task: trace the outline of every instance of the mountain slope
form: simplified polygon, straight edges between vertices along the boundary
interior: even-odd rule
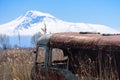
[[[31,11],[33,10],[29,11],[23,16],[20,16],[20,17],[6,24],[0,25],[0,33],[10,35],[18,35],[18,33],[21,35],[32,35],[42,30],[40,29],[43,28],[45,25],[46,24],[48,34],[49,33],[60,32],[75,31],[79,32],[82,31],[96,32],[105,33],[117,33],[118,31],[111,28],[107,26],[96,24],[79,23],[72,23],[63,21],[49,14],[40,12],[38,11]]]
[[[11,43],[14,45],[17,44],[21,44],[22,46],[26,46],[31,45],[30,40],[31,36],[38,32],[39,32],[43,33],[41,29],[42,27],[43,29],[46,25],[48,35],[49,33],[64,32],[70,32],[68,31],[75,32],[92,32],[109,33],[118,33],[118,31],[109,27],[104,25],[96,24],[80,23],[74,23],[63,21],[47,13],[44,13],[37,11],[30,10],[32,11],[28,11],[25,15],[21,16],[14,20],[8,23],[0,25],[0,34],[6,34],[12,37],[11,39]],[[22,41],[16,41],[19,36],[20,34],[21,40]],[[25,43],[26,38],[27,40]]]

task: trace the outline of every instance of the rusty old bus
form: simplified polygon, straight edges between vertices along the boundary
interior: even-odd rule
[[[81,33],[73,32],[67,32],[63,33],[56,33],[48,35],[41,36],[37,43],[36,48],[34,62],[33,67],[31,72],[31,76],[32,80],[119,80],[120,78],[120,35],[118,34],[105,34],[86,32],[79,32]],[[58,50],[59,49],[63,55],[64,58],[60,59],[53,60],[54,57],[51,56],[56,53],[58,57],[61,54],[57,54],[59,52],[53,52],[54,49]],[[40,62],[38,61],[39,57],[38,59],[39,51],[44,48],[44,52],[41,54],[46,54],[42,57],[44,57],[44,61]]]

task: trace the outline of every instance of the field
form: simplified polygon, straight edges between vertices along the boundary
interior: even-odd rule
[[[32,48],[28,49],[12,49],[4,50],[0,50],[0,80],[31,80],[30,75],[32,66],[34,59],[33,61],[34,57],[34,52],[33,54],[34,49],[30,49]],[[41,51],[40,53],[42,54],[39,54],[38,59],[39,62],[43,62],[44,58],[44,52],[46,51],[42,50]],[[63,57],[59,57],[61,56],[56,54],[54,55],[54,59],[60,59]]]
[[[0,80],[31,80],[30,75],[34,57],[34,52],[33,54],[34,49],[9,49],[7,50],[0,50]],[[86,55],[80,55],[79,60],[78,60],[80,65],[78,66],[77,73],[80,73],[76,76],[79,76],[79,80],[84,80],[86,76],[86,79],[89,80],[118,80],[118,75],[116,71],[116,67],[114,65],[116,64],[111,64],[111,61],[113,57],[112,58],[109,54],[108,56],[110,57],[106,57],[104,64],[104,66],[102,66],[102,63],[101,63],[99,58],[101,57],[97,57],[95,61],[93,61]],[[63,55],[64,54],[58,54],[62,52],[59,50],[55,50],[52,52],[56,54],[53,54],[53,61],[56,60],[64,60]],[[41,62],[45,61],[44,60],[44,55],[45,51],[41,49],[40,53],[38,57],[38,61]],[[76,61],[72,61],[73,65],[75,62]]]
[[[6,51],[1,50],[0,53],[0,80],[30,80],[30,74],[33,61],[33,57],[32,50],[34,49],[12,49],[8,50],[4,50]]]

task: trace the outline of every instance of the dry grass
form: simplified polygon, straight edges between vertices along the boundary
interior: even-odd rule
[[[0,80],[31,80],[30,77],[31,70],[34,59],[33,61],[33,52],[32,54],[33,49],[12,49],[10,50],[0,51]],[[80,65],[79,66],[78,70],[77,68],[77,73],[80,73],[76,76],[79,76],[79,80],[85,80],[83,79],[90,80],[117,80],[118,78],[118,73],[117,75],[116,70],[115,68],[111,63],[112,61],[110,60],[114,57],[109,56],[105,58],[104,67],[102,66],[101,59],[99,59],[100,57],[98,56],[95,61],[91,61],[91,59],[87,56],[80,56],[78,60]],[[57,53],[53,55],[53,60],[62,60],[60,59],[64,60],[63,55],[61,51],[59,50],[54,50],[53,53]],[[41,50],[39,55],[38,58],[38,62],[43,62],[44,58],[44,55],[42,55],[46,52],[43,50]],[[74,58],[72,62],[73,64],[75,63]],[[99,69],[99,73],[97,70]],[[101,65],[101,69],[100,67]],[[99,68],[98,67],[99,65]]]
[[[10,50],[0,51],[0,80],[30,80],[31,67],[32,67],[33,60],[32,49],[14,49]]]

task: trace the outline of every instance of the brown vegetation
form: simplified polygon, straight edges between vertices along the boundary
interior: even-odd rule
[[[33,50],[31,49],[12,49],[10,50],[1,50],[0,53],[0,80],[30,80],[30,74],[33,61],[33,56],[31,51]]]
[[[0,80],[31,80],[30,76],[32,65],[34,60],[33,59],[34,55],[33,57],[33,49],[10,49],[8,50],[0,50]],[[92,59],[93,57],[90,57],[93,55],[90,55],[89,53],[85,51],[85,52],[82,53],[88,53],[88,54],[83,54],[81,53],[80,55],[76,56],[80,58],[76,58],[79,62],[79,66],[77,67],[78,69],[76,70],[78,74],[75,76],[79,76],[79,80],[84,80],[85,78],[89,80],[116,80],[118,79],[118,75],[116,71],[115,66],[112,67],[112,62],[111,64],[112,60],[111,62],[112,58],[114,62],[114,57],[110,56],[112,55],[107,54],[105,58],[105,62],[101,62],[102,58],[101,59],[101,55],[99,55],[95,57],[95,55],[94,54],[94,60]],[[64,60],[63,55],[61,51],[59,50],[53,50],[53,61],[56,60],[62,60],[60,59]],[[40,52],[39,56],[38,57],[38,62],[43,62],[44,58],[43,53],[44,55],[45,51],[41,49]],[[74,61],[72,61],[71,64],[76,62]],[[101,65],[104,63],[104,66]],[[97,67],[98,69],[96,69]],[[55,53],[57,54],[54,54]],[[99,68],[98,67],[99,65]],[[98,70],[100,71],[97,71]]]

